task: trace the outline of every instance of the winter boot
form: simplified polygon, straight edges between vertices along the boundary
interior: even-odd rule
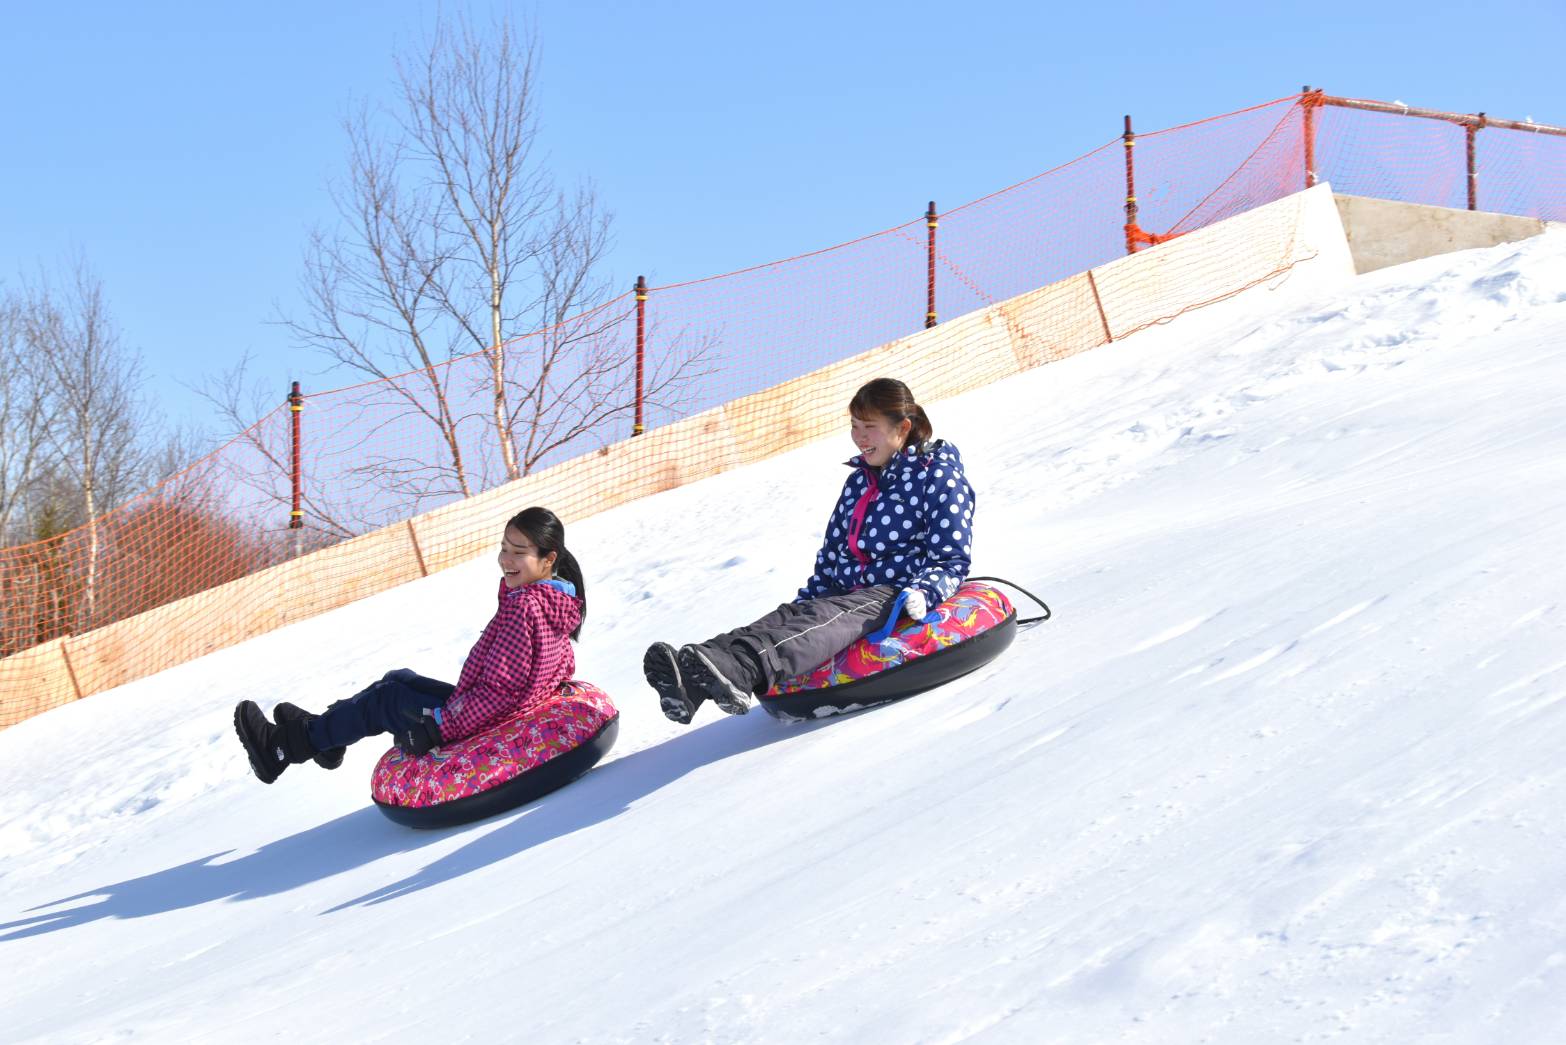
[[[658,693],[663,711],[670,720],[683,724],[690,724],[703,696],[686,692],[675,649],[667,643],[657,642],[650,646],[644,654],[643,669],[647,681]]]
[[[307,712],[289,702],[280,702],[274,707],[273,717],[280,726],[291,720],[304,720],[307,732],[310,721],[318,717]],[[334,770],[340,767],[344,759],[346,746],[339,746],[316,752],[312,760],[321,768],[327,770]]]
[[[248,755],[251,767],[261,782],[269,784],[278,778],[288,765],[302,763],[314,757],[317,753],[309,741],[304,721],[296,719],[275,724],[269,721],[254,702],[249,700],[238,703],[234,713],[235,730]]]
[[[743,685],[735,682],[719,668],[699,646],[688,645],[681,648],[677,655],[678,666],[689,692],[712,700],[721,709],[731,715],[746,714],[754,705],[757,698]]]

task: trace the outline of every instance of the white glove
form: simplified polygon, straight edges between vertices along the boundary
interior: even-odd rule
[[[904,610],[909,617],[916,621],[922,621],[928,614],[928,608],[926,596],[920,588],[909,588],[902,593],[905,597]]]

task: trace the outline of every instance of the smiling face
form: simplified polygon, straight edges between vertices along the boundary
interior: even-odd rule
[[[542,555],[529,537],[517,528],[508,526],[504,531],[498,560],[506,587],[515,588],[552,577],[556,556],[553,552]]]
[[[852,438],[868,465],[877,468],[883,467],[903,448],[913,423],[906,418],[894,423],[890,418],[879,415],[863,418],[851,414]]]

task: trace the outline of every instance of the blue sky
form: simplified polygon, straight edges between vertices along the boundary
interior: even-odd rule
[[[1566,125],[1566,88],[1557,47],[1566,34],[1566,5],[1556,0],[1488,4],[1274,5],[1270,4],[806,3],[779,4],[446,3],[481,19],[503,9],[535,21],[543,47],[542,107],[545,141],[562,178],[592,177],[617,221],[610,269],[626,286],[641,272],[656,284],[707,276],[833,244],[915,218],[931,198],[950,208],[1075,157],[1116,136],[1128,111],[1142,131],[1187,122],[1286,95],[1309,83],[1342,94]],[[327,189],[345,159],[340,119],[355,99],[389,100],[395,52],[418,40],[437,15],[435,3],[283,1],[261,6],[159,2],[10,6],[0,27],[0,93],[6,100],[5,160],[0,165],[0,276],[7,284],[80,251],[102,278],[126,342],[140,351],[170,418],[212,424],[210,413],[183,385],[200,384],[249,352],[257,375],[283,391],[295,377],[318,391],[344,382],[273,320],[302,312],[296,290],[308,232],[335,220]]]

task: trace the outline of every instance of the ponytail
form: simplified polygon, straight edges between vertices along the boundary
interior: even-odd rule
[[[525,509],[508,521],[507,526],[516,529],[528,537],[541,554],[556,554],[554,574],[574,585],[582,610],[581,620],[571,635],[571,639],[579,639],[582,625],[585,621],[587,604],[585,580],[579,564],[572,553],[566,548],[564,525],[555,514],[546,508],[536,506]]]
[[[915,403],[911,412],[907,415],[912,424],[906,445],[919,448],[929,441],[933,435],[933,428],[922,406]]]
[[[556,575],[569,582],[575,587],[576,595],[582,605],[582,616],[577,627],[571,634],[571,638],[579,639],[582,624],[586,617],[586,587],[580,566],[572,553],[563,544],[558,548],[555,570]]]

